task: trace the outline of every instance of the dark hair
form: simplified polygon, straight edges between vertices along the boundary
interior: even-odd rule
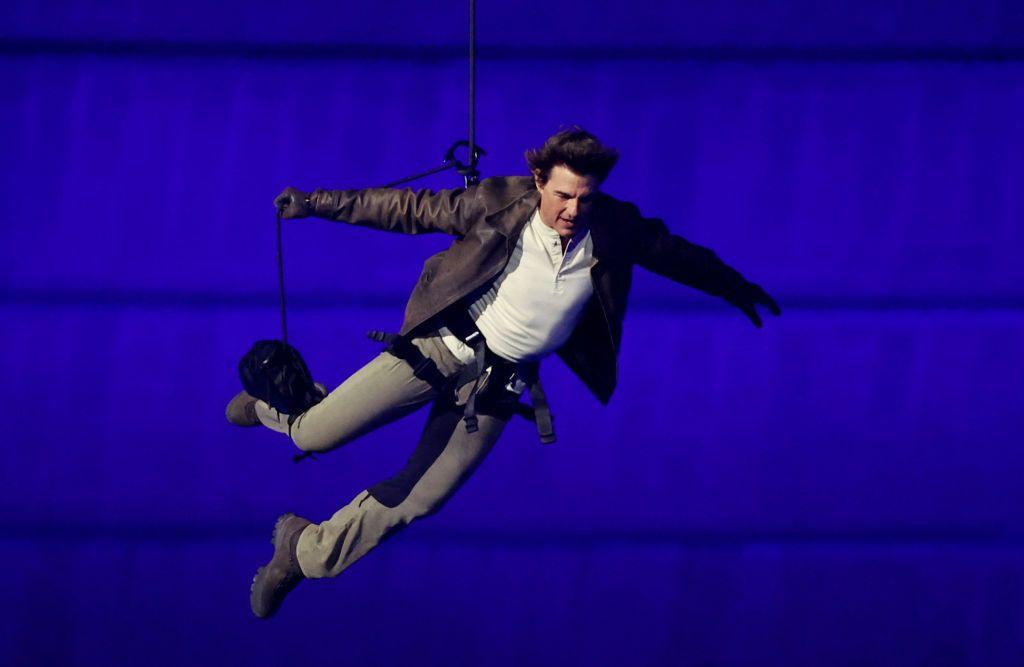
[[[617,162],[619,157],[618,151],[604,145],[592,134],[577,126],[560,131],[548,138],[542,146],[525,152],[525,156],[531,170],[543,185],[547,181],[554,166],[563,165],[581,176],[592,176],[599,184],[603,182]]]

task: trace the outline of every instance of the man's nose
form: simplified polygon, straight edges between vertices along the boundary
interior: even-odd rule
[[[568,218],[575,218],[578,212],[578,200],[574,198],[569,200],[566,205],[565,212],[565,216]]]

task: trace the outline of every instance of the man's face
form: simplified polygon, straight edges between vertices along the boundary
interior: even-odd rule
[[[592,201],[598,190],[598,184],[592,176],[581,176],[563,165],[556,165],[551,170],[549,178],[543,185],[535,178],[536,185],[541,197],[540,206],[540,213],[542,221],[557,232],[563,238],[570,238],[578,231],[585,229]]]

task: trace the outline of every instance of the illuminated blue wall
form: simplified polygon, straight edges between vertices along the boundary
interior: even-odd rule
[[[269,624],[251,618],[247,598],[251,574],[271,555],[267,539],[276,515],[289,509],[322,521],[360,490],[399,468],[415,443],[423,413],[298,467],[284,438],[225,424],[222,407],[238,388],[235,365],[252,340],[278,335],[272,198],[284,187],[355,187],[380,183],[432,166],[466,129],[465,3],[254,3],[14,2],[0,27],[0,221],[0,356],[5,423],[0,502],[0,662],[7,664],[264,664],[309,661],[365,665],[1024,665],[1024,174],[1024,6],[1012,2],[868,3],[842,9],[800,0],[682,7],[668,1],[597,9],[590,2],[479,4],[478,142],[487,149],[483,175],[526,173],[521,153],[566,123],[580,123],[623,152],[605,188],[717,253],[775,294],[786,313],[758,332],[737,312],[701,294],[638,271],[620,360],[621,384],[612,405],[602,409],[556,359],[544,366],[560,442],[544,449],[526,422],[513,423],[487,462],[442,513],[400,535],[336,580],[302,585]],[[377,352],[364,330],[396,327],[423,260],[446,239],[401,237],[309,219],[286,227],[291,335],[320,379],[335,385]],[[424,185],[454,187],[457,177],[442,174]]]

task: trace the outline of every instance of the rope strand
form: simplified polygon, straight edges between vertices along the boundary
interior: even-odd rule
[[[282,339],[286,344],[288,339],[286,313],[283,248],[282,233],[282,207],[278,207],[276,217],[277,255],[278,264],[279,284],[281,315],[282,335]]]
[[[469,155],[469,163],[471,168],[474,172],[477,166],[475,132],[475,24],[476,20],[475,9],[475,0],[470,0],[469,50],[469,127],[468,131]],[[472,183],[466,182],[467,187]]]

